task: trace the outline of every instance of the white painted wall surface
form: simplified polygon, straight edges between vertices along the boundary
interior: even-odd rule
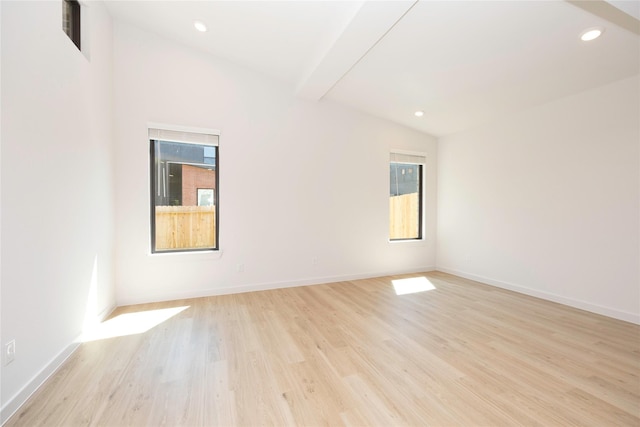
[[[505,117],[498,123],[444,138],[439,141],[437,267],[441,270],[630,321],[640,322],[640,161],[640,79],[635,77],[582,93],[524,112]]]
[[[114,100],[116,155],[117,301],[122,304],[321,282],[389,273],[433,269],[435,262],[436,140],[421,133],[326,102],[314,103],[298,100],[284,86],[229,63],[163,39],[117,21],[114,25]],[[149,255],[149,155],[147,128],[149,122],[220,129],[220,256],[208,254]],[[388,154],[391,147],[425,152],[428,158],[426,195],[426,239],[423,243],[388,243]],[[239,264],[244,264],[244,272],[236,271]]]
[[[2,121],[1,198],[2,272],[1,329],[2,345],[11,339],[17,340],[15,362],[1,368],[1,389],[2,419],[6,419],[72,349],[85,323],[110,310],[116,302],[113,282],[113,191],[111,73],[112,65],[111,19],[102,5],[94,2],[85,7],[85,21],[90,48],[90,61],[77,49],[62,30],[61,2],[21,2],[3,1],[1,5]]]

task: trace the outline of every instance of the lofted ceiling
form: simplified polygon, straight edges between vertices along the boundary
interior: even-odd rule
[[[288,85],[299,97],[316,102],[331,100],[436,136],[451,134],[486,122],[508,113],[522,110],[640,73],[640,1],[585,1],[403,1],[177,1],[105,1],[114,19],[123,21],[260,72]],[[584,29],[601,26],[605,31],[601,38],[584,43],[579,37]],[[195,20],[203,21],[209,29],[204,33],[197,32],[192,25]],[[424,111],[424,117],[413,116],[416,110]]]

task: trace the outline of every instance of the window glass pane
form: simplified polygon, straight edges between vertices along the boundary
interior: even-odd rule
[[[153,252],[204,249],[217,249],[216,229],[217,223],[216,211],[217,203],[215,199],[217,192],[217,147],[193,144],[152,140],[152,144],[153,219]]]
[[[390,240],[411,239],[421,239],[421,210],[422,188],[422,165],[391,162],[390,167]]]
[[[215,164],[215,147],[211,147],[205,146],[204,149],[204,156],[203,163],[208,164]]]

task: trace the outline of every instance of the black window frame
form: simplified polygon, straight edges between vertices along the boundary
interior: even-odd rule
[[[414,166],[417,166],[418,174],[418,222],[417,226],[418,232],[418,237],[398,238],[393,238],[389,236],[389,242],[414,241],[423,240],[423,211],[424,189],[424,163],[417,163],[396,161],[390,160],[389,163],[389,168],[393,164],[402,164]]]
[[[62,0],[63,6],[63,30],[81,52],[81,6],[78,0]],[[68,23],[66,16],[68,13]]]
[[[149,138],[150,162],[150,235],[151,254],[158,254],[196,252],[215,252],[220,250],[219,237],[220,207],[219,198],[219,173],[220,157],[219,145],[215,145],[177,141],[166,141],[162,139]],[[155,147],[158,142],[168,142],[187,145],[200,145],[206,147],[212,147],[215,151],[215,164],[213,164],[215,173],[215,184],[214,197],[215,215],[214,224],[215,230],[213,247],[198,248],[168,249],[156,250],[156,206],[155,193],[158,183],[156,173],[156,152]],[[213,165],[204,163],[197,166],[211,166]],[[196,165],[193,163],[182,163],[187,164]]]

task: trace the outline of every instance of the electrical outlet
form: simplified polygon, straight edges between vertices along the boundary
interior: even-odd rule
[[[311,260],[312,265],[317,265],[319,261],[317,257],[312,257]]]
[[[240,273],[244,272],[245,268],[244,264],[243,263],[239,263],[238,265],[237,263],[237,272]]]
[[[4,345],[3,360],[3,365],[6,365],[5,366],[14,361],[16,348],[15,340],[10,341]]]

